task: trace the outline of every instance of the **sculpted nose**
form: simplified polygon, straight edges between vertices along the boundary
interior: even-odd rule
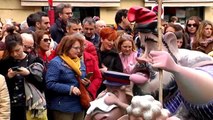
[[[142,56],[143,57],[138,57],[136,60],[140,63],[146,63],[144,62],[151,63],[152,63],[152,59],[148,56],[150,55],[144,53]]]

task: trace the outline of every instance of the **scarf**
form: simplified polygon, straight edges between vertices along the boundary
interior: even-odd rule
[[[59,56],[61,57],[61,59],[65,61],[65,62],[71,69],[75,71],[78,76],[81,76],[82,74],[80,70],[81,65],[80,64],[80,58],[76,57],[78,58],[72,59],[68,56],[64,54]]]
[[[46,102],[44,94],[39,91],[34,85],[26,81],[24,83],[26,98],[26,106],[27,106],[29,111],[31,111],[31,116],[29,117],[34,118],[44,118],[45,113],[46,109]]]

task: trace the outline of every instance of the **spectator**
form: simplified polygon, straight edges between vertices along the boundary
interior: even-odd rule
[[[129,74],[131,74],[132,70],[137,62],[136,59],[137,55],[136,48],[134,43],[133,38],[132,36],[125,33],[124,34],[120,36],[118,44],[118,51],[120,52],[119,55],[122,62],[123,68],[123,72]]]
[[[34,50],[35,46],[34,39],[34,34],[30,31],[27,33],[21,33],[21,36],[23,40],[23,45],[24,49],[23,47],[24,52],[28,53],[26,54],[32,54],[30,53],[35,54],[35,48]]]
[[[194,41],[196,33],[198,29],[199,25],[199,20],[197,16],[193,16],[191,17],[187,20],[186,25],[185,31],[187,34],[188,38],[187,39],[188,44],[189,42],[191,49],[192,47],[192,45]]]
[[[66,32],[66,24],[68,19],[72,17],[73,13],[72,12],[72,8],[70,4],[58,4],[60,5],[56,6],[56,20],[52,27],[50,28],[51,36],[55,42],[56,41],[58,43],[60,42],[63,36],[65,36]]]
[[[28,30],[33,31],[35,31],[36,21],[37,14],[35,13],[33,13],[29,15],[26,20],[28,27],[29,27]]]
[[[99,20],[97,21],[96,21],[95,25],[95,29],[97,34],[100,35],[100,30],[105,27],[106,27],[106,22],[103,20]]]
[[[71,17],[73,18],[69,18],[67,21],[66,27],[66,31],[68,34],[72,34],[78,32],[78,33],[82,33],[82,28],[81,21],[79,19],[75,18]]]
[[[109,70],[112,71],[123,72],[123,68],[121,60],[118,53],[116,51],[118,50],[114,50],[114,43],[118,36],[117,37],[117,32],[113,29],[109,27],[104,27],[100,32],[101,41],[100,46],[98,53],[99,63],[99,67],[102,73],[105,71]],[[98,91],[99,94],[101,92],[106,88],[104,84],[103,83]]]
[[[127,16],[128,10],[126,9],[121,9],[117,11],[115,17],[115,22],[117,26],[117,30],[122,30],[129,34],[132,34],[132,31],[130,25],[131,27],[131,25],[128,19],[127,20]]]
[[[99,36],[95,31],[95,21],[94,19],[90,17],[86,17],[83,21],[83,33],[86,38],[86,40],[87,40],[91,42],[95,45],[95,46],[97,50],[100,42],[100,38]]]
[[[3,68],[0,70],[0,74],[4,75],[6,78],[7,85],[10,97],[11,109],[11,120],[17,120],[17,118],[21,120],[25,120],[30,118],[29,117],[30,115],[32,119],[38,119],[38,116],[43,120],[47,119],[45,112],[46,102],[44,97],[42,93],[43,93],[44,89],[44,85],[42,80],[42,76],[37,77],[32,71],[28,69],[30,65],[35,64],[40,64],[41,68],[39,73],[41,76],[43,71],[42,66],[43,62],[41,59],[30,54],[28,56],[23,50],[23,44],[22,39],[20,34],[14,32],[15,28],[11,27],[7,29],[8,34],[5,39],[5,44],[6,48],[2,59],[0,62],[0,66]],[[26,89],[26,86],[30,86],[28,85],[32,86],[28,89]],[[16,67],[16,69],[14,68],[12,67]],[[28,118],[26,116],[27,114]]]
[[[84,65],[85,63],[86,69],[86,73],[89,74],[91,72],[94,74],[89,78],[91,82],[87,89],[91,95],[92,99],[95,99],[96,97],[97,90],[98,90],[101,84],[102,80],[101,72],[100,71],[98,65],[98,60],[97,53],[95,47],[91,42],[87,41],[83,35],[82,36],[84,40],[84,50],[82,55],[82,52],[79,56],[80,58],[83,54]],[[75,18],[72,18],[68,20],[67,26],[67,30],[68,34],[72,35],[72,34],[81,32],[82,28],[81,25],[80,20]]]
[[[7,85],[5,79],[5,77],[1,75],[0,76],[0,97],[1,95],[0,100],[0,119],[3,120],[10,120],[10,101]]]
[[[173,23],[177,23],[178,21],[178,17],[176,16],[171,16],[170,21],[168,22]]]
[[[88,82],[84,85],[88,85],[89,83],[88,81],[84,79],[86,74],[86,69],[83,63],[78,56],[83,49],[83,40],[79,33],[75,33],[77,34],[70,35],[63,37],[61,41],[57,51],[58,55],[54,59],[50,61],[47,71],[46,76],[47,98],[48,108],[53,114],[53,120],[83,120],[84,116],[84,110],[80,102],[80,96],[79,96],[81,93],[79,89],[79,84],[78,80],[76,76],[83,80],[81,81]]]
[[[28,29],[29,28],[26,20],[24,20],[20,25],[20,29],[21,31],[20,32]]]
[[[1,21],[0,24],[0,39],[1,41],[4,35],[3,27],[3,23]]]
[[[213,26],[212,22],[208,21],[209,20],[206,20],[202,21],[196,33],[195,41],[194,42],[192,46],[192,49],[195,50],[201,51],[207,54],[212,51],[212,48],[210,44],[213,44]]]
[[[36,15],[37,17],[35,25],[35,29],[36,31],[39,30],[43,30],[49,32],[50,26],[50,21],[47,13],[43,12],[39,12],[35,13],[38,15]]]
[[[50,34],[47,31],[39,30],[35,32],[35,40],[36,48],[35,48],[39,57],[42,58],[43,62],[44,61],[46,67],[47,65],[50,61],[51,60],[56,56],[56,54],[55,50],[50,51],[50,54],[48,55],[45,53],[50,50],[50,46],[51,40]]]
[[[66,30],[67,28],[67,33],[69,34],[78,33],[76,32],[81,33],[82,31],[82,26],[80,20],[75,18],[70,18],[67,23],[67,27]],[[85,45],[84,51],[85,51],[91,54],[95,57],[96,60],[98,60],[97,52],[95,47],[93,43],[85,39],[84,42],[84,47]]]
[[[175,33],[175,34],[177,38],[177,44],[179,48],[191,49],[190,48],[186,38],[186,34],[184,30],[179,24],[169,23],[165,29],[164,35],[165,34],[168,32],[172,32]]]

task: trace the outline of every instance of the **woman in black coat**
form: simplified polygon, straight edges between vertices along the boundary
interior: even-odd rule
[[[105,71],[109,70],[112,71],[123,72],[123,68],[121,60],[118,53],[116,51],[114,46],[116,40],[118,36],[116,31],[113,29],[109,27],[104,27],[100,32],[100,47],[98,51],[99,65],[99,67],[102,73]],[[99,93],[105,89],[106,88],[105,85],[102,84],[98,92]]]

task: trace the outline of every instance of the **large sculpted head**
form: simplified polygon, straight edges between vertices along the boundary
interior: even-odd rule
[[[130,22],[135,22],[135,29],[138,33],[140,40],[141,46],[144,46],[145,49],[143,54],[141,58],[137,58],[139,63],[135,67],[133,71],[133,73],[130,77],[130,81],[131,79],[135,85],[134,84],[133,93],[135,95],[142,95],[149,94],[153,95],[157,100],[158,98],[159,80],[159,72],[158,70],[153,68],[152,65],[152,60],[150,57],[150,52],[153,51],[158,51],[159,46],[158,37],[157,22],[157,18],[156,13],[146,8],[140,7],[131,7],[129,10],[128,14],[128,18]],[[176,43],[177,39],[174,33],[169,32],[165,34],[164,33],[162,40],[163,51],[167,51],[172,57],[176,63],[183,65],[183,66],[192,67],[197,63],[201,61],[209,60],[213,59],[212,58],[200,52],[187,50],[185,49],[178,49],[178,47]],[[165,96],[169,93],[168,89],[169,89],[171,93],[171,90],[176,90],[177,88],[176,84],[173,82],[175,78],[173,74],[167,71],[163,70],[163,83],[164,91],[163,91]]]

